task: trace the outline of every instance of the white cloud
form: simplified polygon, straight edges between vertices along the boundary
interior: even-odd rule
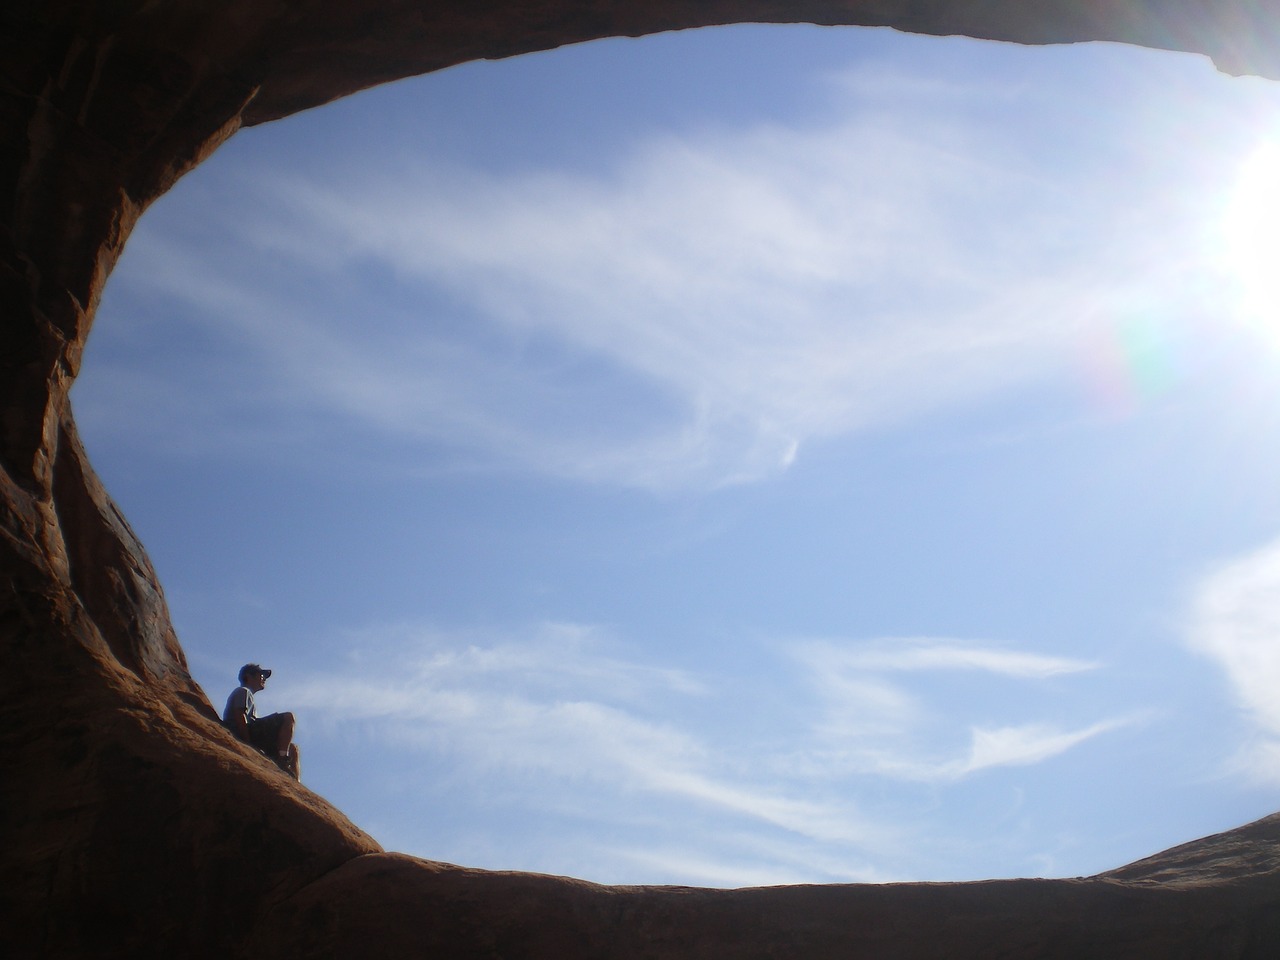
[[[1046,761],[1098,735],[1133,721],[1126,719],[1105,720],[1072,730],[1041,722],[992,726],[970,724],[967,750],[954,741],[956,729],[964,729],[962,717],[925,699],[895,675],[937,671],[965,672],[1021,682],[1036,681],[1098,669],[1095,663],[943,638],[906,638],[842,643],[824,640],[797,644],[792,654],[806,668],[823,709],[813,725],[817,741],[808,763],[817,766],[910,781],[943,782],[959,780],[993,768],[1029,765]],[[926,686],[935,702],[946,685],[933,684]]]
[[[1082,729],[1064,730],[1052,725],[1037,723],[995,728],[970,727],[968,749],[961,754],[948,756],[934,745],[920,741],[929,737],[907,737],[917,731],[901,731],[901,742],[855,743],[847,745],[839,755],[839,762],[850,770],[898,780],[926,783],[943,783],[957,781],[998,768],[1028,766],[1045,762],[1101,734],[1121,728],[1133,722],[1129,717],[1098,722]],[[943,731],[941,725],[932,725],[928,735],[937,736]],[[833,752],[824,754],[830,762]]]
[[[1088,664],[942,639],[909,642],[918,657],[895,660],[884,655],[884,642],[845,645],[816,643],[786,650],[766,681],[703,676],[656,663],[597,628],[565,622],[501,636],[408,627],[376,629],[347,639],[347,649],[379,651],[374,663],[352,654],[341,665],[292,684],[286,695],[311,731],[380,745],[401,757],[396,766],[411,771],[407,756],[421,756],[478,796],[516,794],[523,809],[607,824],[594,844],[610,862],[657,868],[661,879],[719,883],[784,882],[797,879],[874,880],[902,874],[923,826],[901,809],[871,814],[857,798],[873,783],[928,791],[994,770],[1043,763],[1121,724],[1113,720],[1070,728],[1047,722],[973,723],[962,705],[944,703],[913,684],[925,668],[963,671],[1024,684],[1082,671]],[[788,708],[763,731],[752,724],[760,682],[775,690],[796,680]],[[589,829],[584,826],[571,857],[587,857]],[[804,671],[788,680],[786,666],[798,662]],[[650,847],[627,842],[632,836],[650,836]],[[967,731],[967,741],[951,743],[954,730]],[[982,712],[1003,712],[996,698]],[[683,843],[678,857],[660,852]]]
[[[670,798],[777,827],[805,838],[879,847],[891,831],[868,822],[847,805],[835,805],[795,796],[794,785],[772,786],[753,777],[735,778],[711,746],[667,716],[682,698],[706,696],[705,683],[677,670],[656,668],[610,656],[601,632],[572,624],[543,625],[534,635],[498,642],[418,630],[399,631],[396,643],[384,635],[376,649],[401,648],[381,655],[373,678],[358,663],[336,673],[314,676],[289,690],[293,702],[331,732],[371,724],[380,738],[446,755],[489,776],[529,778],[546,788],[556,782]]]
[[[1040,723],[994,728],[973,727],[969,731],[969,747],[963,755],[944,758],[929,756],[927,750],[887,749],[882,746],[860,751],[856,762],[866,772],[890,778],[925,783],[942,783],[958,781],[976,774],[1004,767],[1029,766],[1047,761],[1099,735],[1127,725],[1132,720],[1116,719],[1096,723],[1082,729],[1066,730]]]
[[[888,424],[1032,382],[1061,367],[1079,335],[1168,257],[1164,237],[1137,236],[1141,217],[1118,218],[1108,184],[1083,193],[1039,181],[997,128],[940,117],[908,99],[871,115],[856,98],[818,127],[767,126],[654,140],[611,168],[586,175],[552,171],[500,175],[446,166],[427,157],[399,167],[369,158],[339,182],[302,181],[290,172],[268,172],[224,207],[174,218],[223,224],[224,257],[140,229],[125,262],[136,286],[161,290],[253,355],[294,407],[351,419],[409,444],[441,443],[482,463],[515,465],[564,476],[657,488],[715,485],[763,477],[787,467],[809,440]]]
[[[955,773],[957,777],[985,769],[1000,766],[1023,766],[1038,763],[1060,754],[1102,733],[1116,729],[1123,725],[1124,721],[1113,720],[1094,724],[1084,729],[1065,731],[1039,724],[991,729],[974,728],[971,732],[971,745],[968,757]]]
[[[1090,308],[1107,294],[1073,262],[1021,276],[1014,264],[1028,260],[1016,223],[1004,243],[977,244],[962,221],[978,215],[974,195],[1007,190],[1018,172],[995,168],[895,130],[839,123],[817,134],[775,128],[720,141],[659,143],[600,181],[542,175],[500,180],[435,168],[406,172],[334,191],[277,184],[271,189],[309,222],[305,237],[330,237],[330,246],[392,265],[407,282],[443,287],[511,337],[545,336],[640,377],[677,412],[655,437],[631,436],[625,446],[563,449],[541,424],[541,446],[561,449],[544,468],[647,485],[716,481],[761,475],[786,465],[804,440],[879,424],[1023,382],[1044,370],[1088,315],[1081,291],[1088,287]]]
[[[1242,772],[1265,780],[1280,781],[1280,658],[1280,540],[1216,569],[1202,580],[1195,594],[1189,642],[1192,649],[1213,661],[1223,671],[1235,700],[1253,728],[1254,737],[1237,759]]]
[[[813,643],[803,646],[801,655],[822,672],[865,671],[895,672],[930,670],[975,670],[1008,676],[1034,679],[1097,669],[1097,663],[959,641],[947,638],[893,638],[854,644]]]

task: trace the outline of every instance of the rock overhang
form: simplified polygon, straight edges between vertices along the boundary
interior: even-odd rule
[[[254,930],[289,948],[290,933],[321,917],[329,938],[313,942],[305,955],[328,955],[339,942],[370,953],[410,952],[425,941],[410,928],[376,942],[397,899],[450,913],[431,946],[458,956],[478,955],[502,937],[512,955],[761,956],[803,945],[807,956],[886,956],[987,956],[993,930],[1012,956],[1101,956],[1123,939],[1127,956],[1270,956],[1280,939],[1269,916],[1280,915],[1273,849],[1280,829],[1270,820],[1089,882],[887,890],[829,888],[806,894],[609,891],[579,883],[462,871],[386,854],[319,798],[287,783],[228,738],[188,671],[157,580],[142,547],[95,477],[79,442],[67,396],[103,285],[140,211],[242,126],[267,122],[370,86],[476,59],[507,57],[598,38],[743,22],[841,24],[1035,44],[1107,40],[1208,55],[1224,72],[1280,78],[1280,3],[1203,0],[798,0],[654,0],[647,2],[340,0],[115,0],[16,0],[0,12],[0,168],[8,187],[0,215],[0,629],[9,665],[2,687],[6,712],[5,780],[0,915],[36,954],[133,956],[247,953]],[[840,921],[851,909],[886,921],[871,935]],[[266,858],[243,889],[229,882],[254,850]],[[952,904],[946,943],[935,921],[940,904]],[[738,932],[747,918],[757,931],[754,941]]]

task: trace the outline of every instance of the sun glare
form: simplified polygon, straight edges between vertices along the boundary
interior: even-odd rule
[[[1228,207],[1224,224],[1225,251],[1229,268],[1239,285],[1242,299],[1241,306],[1249,322],[1259,324],[1275,338],[1280,339],[1280,143],[1269,143],[1255,150],[1242,165]]]

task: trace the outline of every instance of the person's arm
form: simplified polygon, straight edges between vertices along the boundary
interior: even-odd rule
[[[246,688],[240,686],[232,695],[228,707],[226,720],[229,727],[235,736],[243,742],[249,742],[249,735],[247,715],[249,707],[248,692]]]

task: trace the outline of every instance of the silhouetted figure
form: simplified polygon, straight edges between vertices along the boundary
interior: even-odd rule
[[[278,766],[296,779],[300,779],[300,758],[297,746],[292,743],[295,721],[293,713],[274,713],[260,719],[256,713],[254,694],[263,690],[272,672],[253,662],[243,666],[239,673],[240,686],[229,695],[223,716],[224,723],[238,739],[255,747],[273,759]]]

